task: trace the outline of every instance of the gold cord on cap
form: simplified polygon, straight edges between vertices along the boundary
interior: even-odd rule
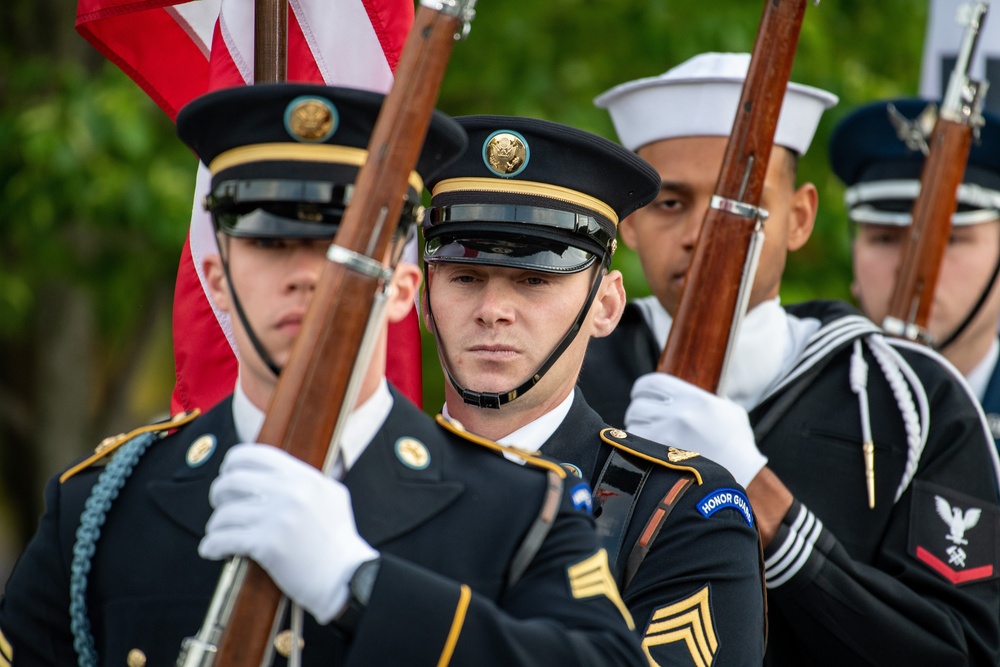
[[[359,168],[365,163],[368,157],[368,151],[364,149],[328,144],[302,144],[277,142],[238,147],[221,153],[208,165],[211,173],[216,174],[226,169],[244,164],[265,161],[299,161],[336,163],[355,166]],[[423,180],[416,171],[411,171],[408,184],[418,192],[423,192]]]
[[[618,217],[612,208],[603,202],[591,196],[575,190],[554,185],[531,181],[468,177],[450,179],[439,182],[434,188],[432,194],[435,196],[446,193],[460,191],[480,191],[541,196],[584,207],[593,211],[608,219],[617,227]]]

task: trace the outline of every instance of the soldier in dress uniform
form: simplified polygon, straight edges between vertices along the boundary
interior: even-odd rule
[[[1000,654],[1000,560],[997,553],[998,490],[996,453],[977,405],[954,369],[932,350],[883,337],[879,327],[842,302],[814,301],[782,307],[777,296],[787,253],[803,246],[810,234],[819,200],[815,186],[796,181],[796,158],[807,150],[822,113],[836,101],[828,92],[792,83],[787,87],[760,203],[768,213],[763,249],[749,299],[750,310],[736,339],[723,399],[653,369],[665,344],[701,225],[713,195],[750,59],[749,54],[708,53],[697,56],[659,76],[623,84],[596,98],[596,105],[608,109],[622,143],[657,168],[662,186],[656,200],[620,223],[621,238],[637,251],[654,296],[632,304],[623,326],[588,350],[580,385],[588,399],[595,397],[607,420],[623,419],[626,428],[655,439],[669,437],[664,421],[688,420],[691,430],[725,418],[752,423],[752,438],[707,439],[701,452],[727,467],[747,490],[764,543],[770,632],[765,665],[995,665]]]
[[[862,311],[877,324],[886,316],[901,259],[900,252],[911,218],[910,214],[918,194],[924,159],[919,143],[933,127],[936,103],[915,98],[874,102],[849,113],[833,131],[829,153],[832,168],[847,187],[845,198],[852,230],[854,280],[851,289]],[[984,111],[984,124],[970,151],[963,182],[958,191],[958,208],[952,219],[952,229],[940,271],[928,326],[934,346],[964,375],[984,408],[993,437],[1000,443],[1000,384],[998,328],[1000,321],[1000,281],[996,280],[1000,266],[1000,116]],[[908,144],[902,137],[913,137]]]
[[[535,119],[499,116],[458,117],[470,138],[468,150],[430,183],[433,198],[424,223],[426,279],[424,321],[435,336],[447,381],[442,423],[529,452],[537,451],[558,461],[593,486],[593,512],[613,570],[651,665],[760,665],[765,643],[765,621],[759,540],[745,492],[722,467],[684,448],[700,449],[700,441],[679,435],[669,449],[607,425],[573,388],[589,340],[609,334],[619,320],[625,300],[621,273],[610,269],[618,221],[655,196],[660,180],[648,164],[613,142],[565,125]],[[731,437],[723,425],[699,436]]]
[[[214,304],[232,314],[241,367],[234,394],[204,416],[186,415],[109,440],[93,455],[51,481],[46,490],[46,515],[10,578],[0,609],[0,665],[171,665],[177,659],[184,638],[195,635],[203,623],[224,556],[247,555],[264,568],[283,592],[308,613],[301,638],[284,629],[273,639],[279,665],[298,647],[305,665],[642,665],[645,661],[595,533],[575,481],[557,464],[485,441],[455,437],[389,387],[384,378],[386,325],[383,321],[357,404],[344,429],[341,454],[328,476],[272,446],[254,444],[280,369],[287,361],[360,165],[383,98],[376,93],[302,84],[275,84],[221,90],[192,102],[178,115],[178,132],[212,171],[212,190],[206,201],[216,229],[220,253],[206,258],[204,268]],[[465,133],[452,120],[436,113],[409,188],[401,225],[412,231],[426,177],[465,147]],[[387,287],[387,320],[398,321],[409,312],[422,275],[416,265],[400,263]]]

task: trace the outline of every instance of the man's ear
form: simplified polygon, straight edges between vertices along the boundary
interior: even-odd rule
[[[792,252],[798,250],[808,241],[814,228],[815,220],[818,208],[818,193],[816,187],[811,183],[806,182],[793,192],[791,199],[789,213],[789,225],[787,241],[787,251]]]
[[[635,212],[628,216],[619,222],[618,229],[618,235],[621,240],[630,249],[635,250],[637,242],[635,228]]]
[[[626,299],[622,275],[619,270],[613,270],[603,277],[602,284],[599,288],[592,309],[593,314],[591,336],[597,338],[605,337],[613,331],[623,315]]]
[[[422,278],[421,270],[417,265],[400,261],[395,267],[390,286],[387,305],[387,317],[389,322],[399,322],[406,318],[413,307]]]
[[[222,262],[221,255],[214,253],[205,256],[202,263],[203,272],[205,276],[207,289],[212,303],[220,310],[227,313],[231,312],[230,292]]]

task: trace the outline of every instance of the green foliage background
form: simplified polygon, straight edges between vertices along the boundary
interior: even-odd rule
[[[4,525],[21,538],[31,532],[40,508],[41,479],[71,458],[64,451],[85,451],[102,437],[166,411],[173,381],[169,329],[169,299],[191,207],[195,160],[174,136],[171,123],[124,74],[108,63],[73,32],[75,0],[13,0],[0,6],[0,571],[2,575]],[[480,0],[469,38],[456,46],[440,98],[439,108],[450,114],[491,113],[533,116],[559,121],[614,138],[609,118],[590,103],[595,95],[623,81],[657,74],[701,51],[750,51],[763,4],[758,0]],[[782,295],[787,303],[814,297],[847,297],[849,278],[848,236],[841,203],[842,189],[825,164],[828,136],[837,119],[856,105],[881,97],[916,94],[927,4],[910,0],[827,0],[807,10],[792,78],[839,94],[842,103],[826,115],[800,173],[820,188],[821,206],[816,232],[808,245],[791,259]],[[432,340],[425,338],[425,409],[434,413],[442,403],[442,383]],[[633,255],[623,248],[615,259],[632,297],[648,293]],[[50,339],[58,333],[86,337],[66,361],[52,363]],[[74,438],[60,450],[45,444],[70,431]],[[83,312],[71,327],[69,303]]]

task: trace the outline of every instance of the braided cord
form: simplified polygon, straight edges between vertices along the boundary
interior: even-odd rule
[[[71,566],[70,591],[70,607],[71,627],[79,667],[96,667],[98,660],[87,612],[86,598],[89,573],[101,530],[112,503],[130,475],[135,465],[157,436],[153,433],[144,433],[119,448],[111,462],[104,468],[85,503],[76,535]]]
[[[893,392],[903,420],[907,436],[908,453],[903,476],[897,489],[895,501],[899,500],[916,473],[922,453],[927,441],[930,418],[927,397],[919,380],[904,359],[881,336],[871,335],[866,340]],[[911,385],[916,390],[920,409],[918,413],[913,394],[910,390]]]

